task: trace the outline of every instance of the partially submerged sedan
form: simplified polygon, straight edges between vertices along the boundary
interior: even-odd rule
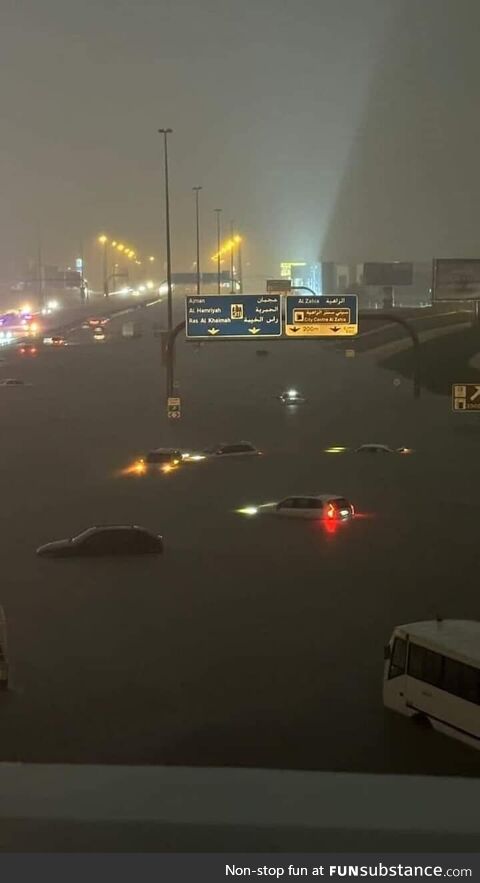
[[[91,527],[74,537],[51,542],[39,547],[36,551],[39,556],[49,558],[115,556],[133,556],[147,554],[161,554],[163,550],[163,538],[144,528],[137,525],[105,525]]]
[[[339,495],[318,493],[309,494],[287,497],[279,501],[265,504],[248,506],[238,509],[237,512],[248,516],[267,515],[278,517],[284,517],[322,520],[331,521],[347,521],[353,518],[355,514],[354,506],[345,498]]]

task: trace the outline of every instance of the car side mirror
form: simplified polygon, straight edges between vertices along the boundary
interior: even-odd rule
[[[389,644],[388,644],[384,646],[384,660],[390,660],[391,656],[391,649]]]

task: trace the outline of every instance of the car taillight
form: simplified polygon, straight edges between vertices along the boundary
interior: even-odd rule
[[[335,517],[335,507],[331,504],[329,504],[327,511],[327,518],[332,519]]]

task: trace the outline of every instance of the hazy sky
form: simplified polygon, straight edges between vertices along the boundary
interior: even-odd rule
[[[433,239],[447,237],[453,223],[457,240],[467,233],[472,244],[473,211],[458,212],[469,192],[467,171],[478,178],[478,14],[473,0],[185,0],[2,0],[0,15],[0,99],[1,115],[0,168],[2,184],[0,256],[4,262],[36,252],[36,228],[40,221],[46,261],[72,261],[82,237],[88,247],[102,230],[164,260],[164,221],[161,126],[172,126],[171,148],[173,270],[189,269],[194,259],[193,185],[201,184],[204,269],[215,244],[214,207],[222,207],[226,226],[232,218],[246,238],[245,255],[258,272],[277,273],[280,259],[315,259],[327,247],[326,257],[358,257],[358,250],[380,259],[388,249],[403,258],[422,233],[430,210],[437,220]],[[437,216],[446,200],[439,197],[439,177],[463,197],[454,199],[455,216],[439,227]],[[453,177],[444,178],[453,146],[459,151],[452,159]],[[418,171],[415,137],[421,139]],[[420,210],[410,200],[419,192]],[[433,144],[437,163],[429,163]],[[420,72],[420,90],[415,85],[417,68]],[[455,134],[444,139],[445,125]],[[379,191],[372,203],[372,185]]]

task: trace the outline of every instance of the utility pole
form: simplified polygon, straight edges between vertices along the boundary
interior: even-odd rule
[[[103,289],[104,297],[108,298],[109,294],[108,273],[108,238],[104,233],[98,237],[98,241],[103,247],[103,268],[102,272],[103,276]]]
[[[40,309],[43,310],[45,307],[45,296],[44,273],[43,260],[42,247],[41,234],[39,229],[38,236],[38,297]]]
[[[196,265],[197,287],[197,296],[200,296],[201,288],[200,256],[200,236],[199,213],[199,193],[202,189],[202,186],[196,186],[192,188],[195,193],[196,222]]]
[[[217,294],[219,295],[221,292],[221,257],[220,253],[221,247],[221,235],[220,216],[223,209],[218,208],[214,209],[216,214],[217,218]]]
[[[235,290],[234,267],[234,225],[232,220],[231,223],[231,231],[230,254],[230,268],[231,290],[232,295]]]
[[[84,271],[84,247],[83,240],[81,240],[80,245],[80,255],[81,267],[80,271],[81,277],[80,291],[80,295],[82,303],[85,302],[86,298],[85,269]]]
[[[168,153],[168,145],[167,141],[168,135],[174,131],[170,128],[160,129],[157,132],[164,135],[164,172],[165,194],[166,232],[167,271],[167,285],[168,289],[167,298],[167,318],[168,330],[171,331],[173,326],[173,314],[172,281],[171,250],[170,223],[169,188]]]
[[[238,246],[238,270],[239,288],[239,292],[243,294],[243,282],[242,259],[242,241],[243,240],[239,239]]]

